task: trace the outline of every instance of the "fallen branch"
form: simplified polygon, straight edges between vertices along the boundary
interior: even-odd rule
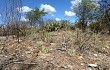
[[[34,63],[22,62],[12,62],[15,64],[20,64],[31,65],[38,65],[38,63]]]

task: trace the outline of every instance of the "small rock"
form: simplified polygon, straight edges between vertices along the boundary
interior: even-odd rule
[[[50,43],[50,45],[55,46],[57,44],[53,43]]]
[[[80,60],[83,59],[83,56],[78,56],[76,57]]]
[[[84,66],[84,63],[81,63],[81,66]]]
[[[110,47],[108,46],[105,47],[109,49]]]
[[[42,43],[44,44],[44,46],[48,47],[49,45],[49,43],[47,42]]]
[[[26,57],[28,58],[32,58],[32,55],[31,54],[27,54]]]
[[[97,56],[97,54],[94,54],[94,56]]]
[[[72,70],[73,70],[73,66],[71,65],[66,65]]]
[[[88,64],[88,67],[94,67],[94,68],[98,66],[97,64]]]
[[[91,68],[87,68],[86,70],[93,70]]]

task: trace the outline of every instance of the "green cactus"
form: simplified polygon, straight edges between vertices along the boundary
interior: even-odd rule
[[[37,44],[37,46],[43,46],[43,41],[38,41]]]
[[[49,49],[47,47],[43,46],[42,45],[41,51],[42,53],[46,53],[45,54],[49,52]]]

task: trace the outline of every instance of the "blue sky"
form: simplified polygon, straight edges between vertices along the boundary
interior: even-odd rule
[[[57,0],[32,0],[26,1],[28,0],[22,0],[23,2],[23,6],[27,6],[33,9],[36,8],[34,7],[40,8],[43,3],[44,6],[48,5],[54,8],[55,10],[55,12],[51,12],[53,13],[47,15],[47,16],[44,17],[47,18],[53,18],[57,20],[58,20],[62,19],[63,21],[63,19],[73,21],[71,22],[75,22],[75,21],[77,18],[75,15],[74,11],[73,13],[71,7],[75,4],[76,4],[82,0],[59,0],[61,1]],[[96,1],[100,1],[98,0],[93,0]],[[53,15],[55,16],[52,16]]]
[[[76,17],[75,15],[71,16],[67,16],[69,17],[65,16],[65,11],[68,11],[66,12],[71,11],[71,8],[70,7],[72,6],[71,1],[73,0],[59,0],[61,1],[57,0],[27,0],[29,1],[25,0],[22,0],[23,6],[26,6],[33,9],[37,7],[37,8],[41,8],[39,7],[43,4],[44,5],[49,5],[55,9],[56,11],[57,12],[52,12],[52,13],[45,16],[45,18],[49,18],[58,19],[63,19],[73,21],[71,22],[75,21]]]
[[[28,12],[36,8],[36,7],[40,9],[40,10],[44,9],[45,11],[49,13],[50,14],[48,14],[43,18],[48,19],[54,19],[58,21],[61,20],[68,20],[72,22],[75,22],[77,18],[75,13],[72,11],[71,7],[80,2],[82,1],[80,0],[22,0],[22,7],[18,7],[14,9],[16,9],[21,13],[23,14]],[[3,2],[0,3],[0,23],[3,23],[1,21],[1,17],[2,17],[1,13],[5,12],[6,11],[1,11],[5,9],[5,2],[4,1],[6,0],[0,0]],[[24,15],[22,15],[21,20],[26,21],[29,19],[26,19]],[[8,1],[10,0],[7,0],[7,4],[9,5]],[[94,0],[97,1],[99,0]]]

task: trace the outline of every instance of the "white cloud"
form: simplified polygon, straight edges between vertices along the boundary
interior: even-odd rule
[[[73,5],[70,7],[73,11],[73,6],[79,6],[77,5],[83,1],[81,0],[71,0],[71,2],[69,2]],[[95,5],[99,6],[98,1],[101,1],[99,0],[91,0],[89,1],[93,1]]]
[[[73,6],[77,6],[79,5],[77,4],[82,2],[82,0],[72,0],[71,2],[72,6],[69,8],[73,9]]]
[[[71,17],[76,15],[74,12],[70,11],[65,11],[65,16],[67,17]]]
[[[53,17],[56,15],[52,14],[50,15]]]
[[[26,13],[31,11],[33,9],[27,6],[24,6],[20,8],[19,7],[17,8],[18,12],[22,13]]]
[[[54,20],[59,21],[62,19],[57,18]]]
[[[72,0],[71,2],[72,6],[77,5],[77,4],[82,2],[82,0]],[[89,0],[92,1],[97,2],[101,0]]]
[[[41,10],[45,9],[44,10],[44,11],[50,14],[54,13],[55,12],[56,12],[55,8],[47,4],[41,4],[40,9]]]
[[[76,5],[81,2],[83,1],[81,0],[72,0],[71,3],[72,5]]]
[[[97,2],[101,0],[91,0]]]
[[[23,16],[22,15],[20,20],[23,21],[30,21],[27,19]]]

